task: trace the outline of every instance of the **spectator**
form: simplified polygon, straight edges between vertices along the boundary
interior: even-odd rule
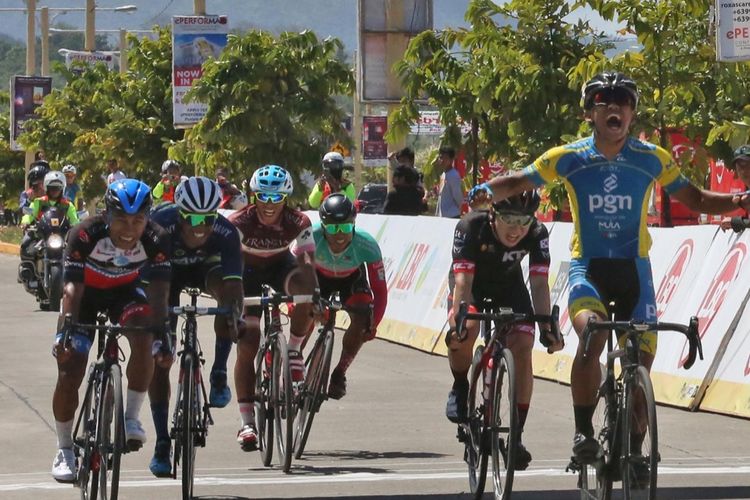
[[[162,163],[161,170],[161,180],[153,187],[152,194],[154,206],[164,203],[170,203],[174,202],[174,195],[176,187],[181,181],[181,173],[182,167],[177,161],[171,160],[167,160]]]
[[[238,210],[244,208],[248,203],[248,199],[246,194],[236,187],[237,186],[229,181],[228,176],[228,172],[223,168],[217,168],[215,175],[215,180],[222,190],[222,201],[219,207],[221,209],[231,209]]]
[[[464,198],[461,178],[457,170],[454,168],[455,150],[450,147],[444,146],[439,149],[438,163],[444,172],[440,176],[438,200],[436,210],[436,215],[440,217],[456,218],[460,218],[461,212],[461,207]]]
[[[323,172],[313,188],[308,198],[308,202],[311,208],[318,209],[325,198],[332,193],[341,192],[354,203],[356,194],[354,185],[349,180],[344,178],[343,173],[345,169],[344,160],[343,156],[337,152],[329,152],[324,155],[322,162]]]
[[[734,171],[735,175],[741,180],[747,189],[750,188],[750,145],[743,145],[735,150],[729,169]],[[750,226],[750,220],[746,211],[745,216],[725,217],[722,220],[720,226],[722,230],[731,229],[738,233],[743,231]]]
[[[418,179],[414,174],[414,169],[406,166],[399,166],[394,170],[393,177],[393,190],[389,191],[383,209],[383,214],[398,215],[419,215],[426,211],[427,207],[422,198],[424,193],[417,186]]]
[[[62,171],[65,176],[66,182],[64,193],[64,197],[72,203],[77,211],[81,211],[83,203],[80,186],[76,181],[77,169],[74,165],[68,164],[63,167]]]
[[[105,178],[107,186],[118,180],[125,179],[126,175],[118,168],[118,161],[115,159],[109,159],[106,164],[108,169],[109,173]]]
[[[34,160],[35,162],[42,161],[46,161],[46,155],[44,151],[42,150],[37,150],[34,155]]]
[[[398,167],[405,167],[409,169],[407,176],[411,183],[411,179],[416,179],[415,182],[419,191],[424,195],[423,179],[422,175],[415,166],[415,153],[413,149],[409,147],[404,147],[404,148],[395,152],[390,154],[388,158],[391,166],[394,170]]]

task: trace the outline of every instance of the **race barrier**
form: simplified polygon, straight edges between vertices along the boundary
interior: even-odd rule
[[[688,343],[682,334],[668,332],[660,332],[657,355],[651,372],[658,402],[693,410],[700,409],[750,418],[750,249],[750,231],[738,235],[732,232],[723,232],[715,226],[683,226],[675,228],[651,228],[653,244],[650,254],[657,300],[657,315],[661,321],[686,323],[693,314],[699,318],[705,359],[686,371],[683,367]],[[447,327],[446,301],[448,293],[448,272],[451,262],[451,246],[456,220],[427,217],[414,217],[361,214],[357,219],[358,225],[372,234],[380,243],[388,281],[389,301],[385,316],[378,330],[378,337],[436,354],[447,355],[444,338]],[[569,383],[570,368],[579,343],[567,313],[569,244],[573,228],[571,223],[546,223],[550,234],[550,249],[552,260],[549,279],[552,302],[561,306],[560,324],[566,344],[563,350],[550,356],[536,340],[533,357],[535,376]]]

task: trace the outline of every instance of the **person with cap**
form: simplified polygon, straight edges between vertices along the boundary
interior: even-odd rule
[[[81,187],[76,181],[77,171],[77,167],[69,163],[62,168],[62,173],[64,174],[66,182],[64,193],[65,198],[68,199],[78,212],[83,209],[83,200],[81,194]]]
[[[354,202],[356,194],[354,185],[342,175],[345,169],[343,156],[337,152],[329,152],[324,155],[322,162],[323,172],[308,197],[308,202],[311,208],[318,209],[325,198],[332,193],[341,192]]]
[[[735,175],[745,185],[746,189],[750,189],[750,145],[745,145],[738,147],[734,152],[733,157],[729,169],[733,171]],[[725,231],[730,228],[735,232],[740,233],[750,226],[750,219],[747,211],[744,216],[724,217],[720,224],[721,229]]]
[[[152,195],[155,206],[164,203],[173,203],[177,185],[181,182],[182,178],[181,174],[182,168],[180,164],[174,160],[165,160],[161,167],[161,172],[162,178],[155,186],[152,191]]]

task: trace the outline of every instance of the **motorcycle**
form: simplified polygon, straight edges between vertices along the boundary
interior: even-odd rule
[[[36,224],[28,229],[34,242],[30,244],[28,251],[29,256],[33,257],[33,261],[25,260],[20,263],[19,272],[25,290],[36,297],[41,309],[47,311],[59,311],[63,292],[63,254],[65,246],[65,239],[67,232],[70,228],[70,223],[64,211],[57,207],[49,207],[43,214]]]

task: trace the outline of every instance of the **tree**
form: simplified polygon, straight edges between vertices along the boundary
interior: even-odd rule
[[[6,92],[0,92],[0,109],[4,110],[0,115],[0,197],[6,204],[6,208],[10,205],[15,206],[18,196],[24,185],[24,153],[10,150],[9,138],[10,134],[9,113],[9,94]]]
[[[290,170],[297,178],[302,169],[318,167],[322,156],[335,140],[348,141],[341,124],[345,115],[335,99],[335,95],[350,94],[354,84],[351,68],[337,58],[342,46],[338,39],[319,40],[313,32],[283,33],[277,37],[263,31],[251,31],[243,35],[230,35],[227,46],[218,60],[205,62],[203,76],[194,86],[188,97],[208,104],[208,110],[203,120],[186,134],[187,141],[180,146],[183,154],[194,164],[210,171],[217,166],[224,166],[243,177],[248,177],[253,169],[268,163],[278,164]]]
[[[405,94],[400,107],[389,118],[389,140],[395,140],[407,133],[410,123],[418,117],[418,100],[426,96],[430,104],[438,108],[446,131],[443,141],[459,147],[463,144],[469,160],[477,164],[479,159],[493,157],[513,168],[519,168],[549,148],[578,133],[580,122],[580,88],[571,84],[568,75],[582,59],[596,57],[607,48],[603,34],[594,32],[587,22],[570,23],[564,19],[571,13],[566,0],[513,0],[502,6],[488,0],[472,0],[466,13],[470,28],[423,32],[411,41],[402,60],[394,66],[401,79]],[[465,137],[461,137],[458,125],[462,121],[472,123],[471,132]]]

